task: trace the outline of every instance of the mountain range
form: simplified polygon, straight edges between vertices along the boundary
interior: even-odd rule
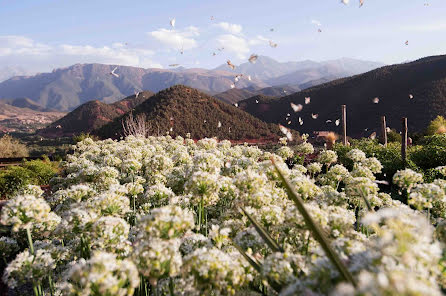
[[[311,133],[315,131],[328,131],[341,132],[341,125],[335,122],[341,118],[341,105],[347,105],[347,121],[348,135],[355,137],[369,136],[373,132],[380,133],[380,117],[386,115],[388,127],[400,130],[402,117],[408,117],[410,132],[422,132],[437,115],[446,116],[446,55],[424,58],[410,63],[387,66],[362,74],[340,79],[302,90],[295,89],[288,86],[261,88],[252,86],[241,89],[232,89],[214,96],[217,100],[198,90],[183,86],[171,87],[156,94],[145,92],[138,99],[133,95],[117,103],[108,104],[98,101],[87,102],[39,133],[49,135],[69,136],[83,132],[91,132],[103,137],[117,137],[122,135],[122,121],[129,117],[130,110],[134,115],[145,114],[153,135],[169,132],[173,135],[184,135],[190,132],[194,138],[213,136],[232,139],[270,138],[277,133],[277,126],[268,124],[281,124],[301,133]],[[302,110],[295,112],[291,104],[302,105]]]
[[[329,81],[334,78],[343,77],[368,71],[383,65],[372,62],[348,59],[323,62],[308,61],[280,63],[268,57],[260,56],[254,65],[248,62],[240,65],[233,70],[227,65],[223,65],[211,70],[197,68],[187,69],[180,67],[172,69],[151,69],[114,65],[92,64],[78,64],[65,68],[57,69],[50,73],[43,73],[32,76],[16,76],[0,83],[0,99],[26,97],[45,108],[55,109],[59,111],[70,111],[88,101],[97,100],[106,103],[112,103],[142,90],[156,92],[174,85],[181,84],[189,86],[210,94],[215,94],[230,90],[233,83],[239,89],[250,87],[258,89],[274,86],[282,86],[287,84],[296,89],[302,88],[299,84],[304,84],[308,87],[317,83]],[[244,75],[235,83],[235,77],[238,73]],[[110,74],[115,67],[116,76]],[[247,79],[249,74],[251,79]]]

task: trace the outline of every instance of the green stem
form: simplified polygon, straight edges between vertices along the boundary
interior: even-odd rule
[[[170,296],[175,296],[174,289],[174,284],[172,278],[169,278],[169,286]]]
[[[26,228],[27,237],[30,250],[31,254],[34,255],[34,250],[32,238],[31,233],[29,228]]]
[[[33,288],[34,294],[35,296],[39,296],[38,290],[36,285],[33,283]]]

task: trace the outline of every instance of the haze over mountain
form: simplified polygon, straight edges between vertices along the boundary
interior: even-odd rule
[[[446,55],[423,58],[414,62],[383,67],[363,74],[337,80],[307,89],[285,97],[276,99],[266,98],[252,98],[239,102],[239,107],[251,114],[267,122],[280,123],[301,132],[309,133],[320,130],[330,130],[340,133],[341,127],[334,124],[336,119],[341,118],[341,104],[347,104],[348,134],[352,136],[369,136],[373,131],[380,132],[380,116],[386,115],[388,126],[401,130],[401,117],[408,117],[409,132],[422,132],[437,115],[446,116]],[[303,104],[303,111],[295,113],[289,103]],[[311,97],[311,104],[305,104],[305,97]],[[374,98],[379,98],[378,105],[373,102]],[[318,114],[317,120],[312,118],[312,114]],[[299,125],[299,116],[303,121],[303,125]],[[332,121],[327,123],[327,119]]]
[[[132,67],[95,64],[77,64],[70,67],[55,70],[51,73],[44,73],[29,77],[19,76],[0,83],[0,98],[27,97],[43,106],[65,111],[69,111],[90,100],[99,100],[106,103],[111,103],[143,89],[156,92],[170,86],[181,83],[210,92],[221,92],[229,89],[234,79],[234,75],[228,72],[199,69],[174,70],[154,69],[147,69]],[[238,87],[246,87],[252,85],[263,87],[269,86],[261,81],[242,79],[238,83]],[[120,77],[113,76],[109,73],[117,66],[116,74]]]
[[[211,70],[197,68],[187,69],[181,67],[172,69],[160,69],[154,68],[146,69],[135,67],[94,64],[78,64],[65,68],[57,69],[50,73],[43,73],[32,76],[17,76],[0,83],[0,98],[9,98],[26,97],[45,108],[50,108],[62,111],[69,111],[90,100],[98,100],[108,104],[141,90],[149,90],[155,92],[177,84],[183,84],[203,91],[212,94],[223,92],[231,88],[231,84],[235,84],[236,88],[243,88],[250,87],[261,88],[286,84],[293,84],[295,88],[301,83],[307,84],[311,81],[326,80],[331,78],[355,74],[380,66],[380,64],[364,61],[346,62],[345,59],[321,63],[310,61],[281,63],[267,57],[260,56],[255,64],[244,63],[232,71],[227,65]],[[238,82],[234,82],[236,74],[246,74]],[[116,73],[119,77],[109,74],[117,66]],[[293,71],[306,71],[307,74],[297,73],[292,75]],[[251,75],[252,81],[248,80],[246,75]]]
[[[189,133],[193,139],[200,139],[206,137],[217,137],[220,139],[238,140],[275,141],[279,138],[280,132],[278,126],[273,124],[268,124],[237,108],[228,104],[222,102],[206,94],[195,89],[180,85],[176,85],[160,92],[136,107],[132,113],[134,117],[142,114],[146,117],[148,130],[151,135],[165,135],[168,131],[173,137],[179,135],[184,137]],[[122,121],[127,119],[129,114],[117,118],[112,122],[93,132],[103,138],[116,138],[122,135]]]
[[[221,93],[213,95],[216,98],[226,103],[233,104],[242,100],[252,97],[256,95],[263,95],[276,97],[280,97],[288,95],[296,92],[300,90],[299,88],[286,85],[284,86],[276,86],[264,88],[260,88],[251,86],[246,88],[240,89],[237,88],[231,89]]]
[[[28,98],[16,98],[12,99],[0,99],[0,102],[7,104],[11,106],[22,108],[26,108],[37,111],[42,111],[44,112],[53,111],[55,110],[43,107],[37,103]]]

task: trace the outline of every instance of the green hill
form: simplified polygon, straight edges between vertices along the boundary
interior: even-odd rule
[[[276,140],[280,135],[278,125],[268,124],[239,109],[232,105],[227,104],[216,99],[195,89],[180,85],[169,88],[158,93],[150,99],[136,107],[133,112],[133,116],[136,117],[141,114],[145,115],[147,119],[147,126],[151,135],[162,135],[168,132],[173,136],[179,135],[184,136],[189,133],[195,139],[206,137],[218,137],[219,139],[242,140],[246,140],[255,139],[259,141],[266,140]],[[128,119],[129,114],[117,118],[112,122],[93,132],[103,138],[115,138],[123,135],[122,125],[122,121]]]

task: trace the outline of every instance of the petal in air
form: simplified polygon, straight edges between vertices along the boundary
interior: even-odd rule
[[[233,70],[236,68],[235,65],[234,66],[230,60],[228,60],[227,63],[228,66]]]
[[[312,113],[312,115],[311,115],[313,119],[317,119],[319,115],[317,114]]]
[[[176,18],[174,18],[170,20],[170,24],[172,28],[175,27],[176,20],[174,19]]]
[[[310,104],[311,100],[311,98],[309,97],[305,97],[305,104]]]
[[[372,100],[374,104],[378,104],[380,100],[378,97],[376,97]]]
[[[249,62],[253,64],[257,61],[258,57],[259,56],[255,54],[251,54],[251,55],[248,60]]]
[[[299,104],[290,103],[291,107],[292,108],[294,112],[299,112],[303,109],[303,105]]]
[[[270,39],[269,44],[272,48],[276,48],[278,45],[278,44],[273,42],[273,40],[272,42]]]
[[[291,131],[287,128],[279,124],[280,131],[286,136],[289,141],[292,141],[293,139]]]

